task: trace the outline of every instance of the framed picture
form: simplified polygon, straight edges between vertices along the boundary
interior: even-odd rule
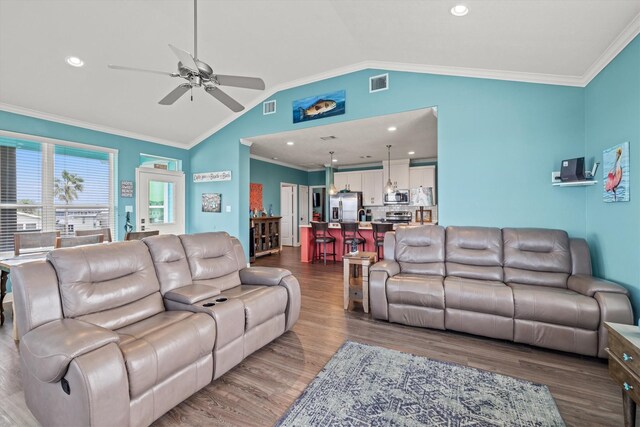
[[[629,159],[629,142],[624,142],[603,151],[603,201],[608,203],[617,202],[628,202],[630,199],[629,184],[630,180]]]
[[[221,193],[202,193],[202,212],[206,212],[221,213]]]
[[[345,114],[346,90],[340,90],[334,92],[300,99],[293,102],[293,123],[296,123],[328,117]]]
[[[432,210],[430,209],[424,209],[424,222],[427,223],[431,223],[432,221]],[[418,223],[420,222],[420,211],[419,209],[415,211],[415,222]]]

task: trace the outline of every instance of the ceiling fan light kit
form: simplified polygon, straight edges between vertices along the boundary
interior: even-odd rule
[[[210,95],[234,112],[242,111],[245,107],[218,87],[221,86],[236,87],[257,90],[265,90],[265,84],[261,78],[230,75],[214,74],[213,69],[206,63],[197,59],[197,0],[194,0],[194,54],[192,55],[188,52],[169,44],[170,48],[179,61],[177,65],[178,72],[166,72],[108,64],[109,68],[118,70],[144,72],[182,78],[188,82],[181,84],[158,102],[162,105],[172,105],[187,92],[195,88],[201,87]]]

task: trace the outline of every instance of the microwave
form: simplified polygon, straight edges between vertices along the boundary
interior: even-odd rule
[[[384,205],[408,205],[410,200],[409,190],[396,190],[392,192],[384,194]]]

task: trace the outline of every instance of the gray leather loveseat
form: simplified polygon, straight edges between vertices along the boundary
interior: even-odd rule
[[[179,403],[239,363],[244,358],[291,328],[298,319],[300,306],[300,292],[298,282],[286,269],[248,268],[240,243],[224,232],[177,236],[167,235],[150,237],[144,240],[87,246],[52,251],[45,261],[25,264],[12,270],[24,389],[27,405],[42,425],[68,426],[101,425],[134,426],[148,425]]]
[[[606,357],[607,333],[604,322],[633,323],[633,313],[626,289],[614,283],[592,277],[591,260],[586,240],[572,239],[562,230],[470,227],[408,226],[385,234],[384,260],[371,267],[369,292],[373,317],[407,325],[453,330],[591,356]]]

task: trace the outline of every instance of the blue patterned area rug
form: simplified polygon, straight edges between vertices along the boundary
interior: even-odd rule
[[[451,427],[508,426],[565,426],[554,400],[546,386],[465,366],[442,362],[382,348],[347,341],[276,424],[276,426],[443,426]]]

